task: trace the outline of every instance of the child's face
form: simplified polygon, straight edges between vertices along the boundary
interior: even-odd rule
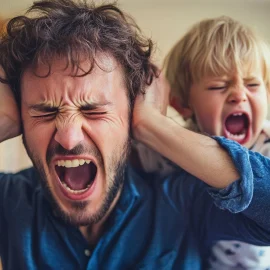
[[[241,75],[237,74],[214,77],[209,76],[201,79],[198,83],[194,83],[190,90],[190,94],[189,105],[195,117],[197,125],[201,131],[211,135],[223,136],[238,142],[243,145],[249,148],[253,145],[261,131],[267,115],[267,91],[262,76],[262,70],[258,69]]]

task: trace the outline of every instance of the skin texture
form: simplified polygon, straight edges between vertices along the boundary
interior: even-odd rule
[[[260,68],[255,68],[251,71],[247,70],[241,74],[237,73],[218,77],[207,76],[203,78],[198,82],[193,84],[190,90],[189,106],[189,116],[193,115],[200,131],[210,135],[223,136],[236,141],[238,140],[232,137],[226,132],[225,123],[226,118],[233,113],[245,113],[249,119],[249,125],[247,138],[243,141],[237,141],[240,143],[249,148],[253,145],[261,131],[265,120],[267,116],[267,103],[268,99],[267,94],[267,90],[262,77],[262,72]]]
[[[123,82],[123,73],[120,67],[114,59],[108,56],[100,55],[98,59],[100,66],[104,68],[109,66],[113,67],[109,71],[105,71],[96,66],[90,74],[82,77],[72,77],[70,68],[64,69],[66,63],[62,60],[53,60],[51,75],[45,78],[41,78],[34,75],[31,69],[26,70],[22,78],[22,117],[24,132],[24,140],[27,151],[34,164],[42,175],[43,182],[59,211],[64,218],[77,226],[97,224],[103,220],[115,203],[120,192],[122,183],[120,179],[123,164],[125,164],[129,137],[129,112],[126,88]],[[79,158],[92,160],[97,165],[97,172],[94,186],[90,195],[80,200],[73,200],[69,198],[62,192],[61,185],[55,170],[57,160],[61,159],[70,160]],[[47,66],[39,66],[36,73],[41,75],[47,72]],[[86,61],[81,63],[84,69],[88,71],[89,63]],[[113,195],[110,190],[114,190]]]

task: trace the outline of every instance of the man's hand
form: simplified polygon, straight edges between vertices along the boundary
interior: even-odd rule
[[[12,92],[8,85],[0,82],[0,136],[0,142],[17,136],[20,135],[21,131],[20,126],[20,119],[18,109]],[[2,68],[0,68],[0,75],[3,79],[4,77],[4,72]]]
[[[139,140],[141,138],[138,138],[140,133],[140,126],[147,125],[148,121],[153,121],[153,117],[158,114],[165,116],[169,102],[170,87],[163,74],[161,73],[158,78],[154,78],[150,86],[148,86],[144,94],[140,94],[136,99],[134,107],[133,115],[132,128],[134,137]]]

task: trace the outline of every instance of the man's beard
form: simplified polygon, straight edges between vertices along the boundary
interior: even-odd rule
[[[106,179],[106,184],[108,184],[105,193],[106,193],[100,208],[93,214],[89,216],[87,214],[87,208],[92,201],[71,202],[71,207],[75,210],[76,214],[67,213],[61,208],[50,187],[47,179],[49,178],[41,161],[28,145],[23,133],[23,142],[29,157],[40,175],[42,181],[41,182],[46,197],[49,201],[52,207],[56,212],[56,213],[63,221],[76,226],[85,226],[98,223],[107,213],[115,199],[123,187],[125,170],[126,168],[127,160],[130,150],[130,135],[127,139],[123,146],[117,148],[117,153],[111,153],[108,163],[108,168],[104,168],[104,162],[100,151],[95,147],[88,149],[82,145],[78,145],[71,150],[64,149],[60,144],[50,145],[48,148],[46,155],[46,162],[48,167],[54,155],[58,154],[64,156],[69,155],[92,154],[97,160],[99,169],[103,169]]]

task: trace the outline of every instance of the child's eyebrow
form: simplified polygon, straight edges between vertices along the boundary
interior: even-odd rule
[[[231,80],[227,77],[214,77],[216,78],[212,78],[205,81],[206,84],[219,83],[229,83]]]
[[[210,76],[206,79],[205,80],[206,82],[219,81],[228,81],[229,79],[230,78],[226,75],[222,75],[218,76]]]
[[[249,76],[248,75],[245,79],[244,77],[244,81],[249,81],[256,80],[260,79],[256,76],[251,76],[253,75]]]

